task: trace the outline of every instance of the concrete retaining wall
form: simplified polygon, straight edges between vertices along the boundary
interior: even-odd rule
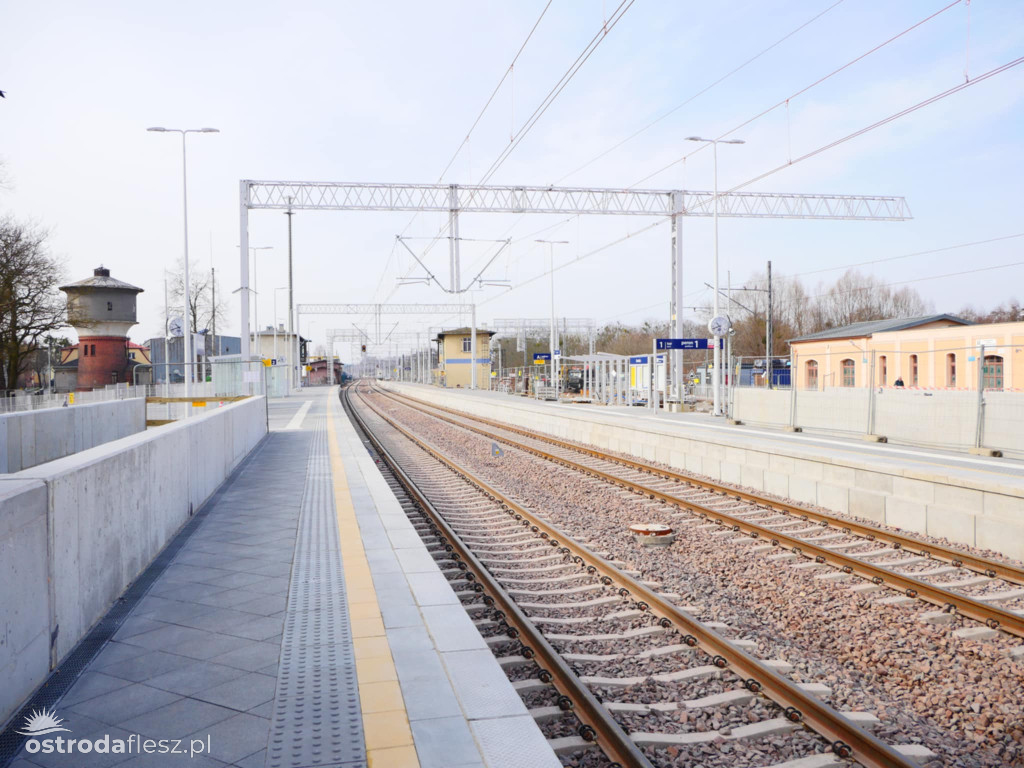
[[[794,400],[796,405],[795,426],[811,431],[848,434],[865,434],[870,430],[873,434],[885,436],[892,442],[965,451],[975,443],[979,409],[977,392],[961,391],[934,391],[886,388],[880,391],[863,388],[832,388],[821,391],[798,390],[794,399],[791,391],[754,388],[738,388],[734,394],[734,417],[745,423],[785,427],[792,423],[790,410]],[[1024,393],[991,391],[985,394],[983,445],[1015,456],[1024,455]],[[868,420],[872,396],[874,411],[873,424]]]
[[[684,422],[672,422],[672,426],[620,419],[612,424],[596,410],[582,408],[570,413],[512,397],[470,395],[423,386],[386,382],[384,386],[429,402],[576,441],[657,461],[678,469],[863,518],[920,533],[945,537],[954,542],[987,548],[1024,561],[1024,487],[996,474],[980,479],[960,477],[938,465],[933,472],[901,465],[897,456],[872,461],[838,456],[812,446],[781,447],[779,442],[752,444],[737,427],[736,435],[720,436],[707,430],[687,429]]]
[[[187,421],[158,427],[63,458],[0,479],[0,652],[0,723],[10,716],[97,621],[183,525],[267,433],[265,399],[253,398],[231,404]]]
[[[0,415],[0,473],[12,473],[63,457],[143,431],[146,427],[146,405],[144,397],[19,412]]]

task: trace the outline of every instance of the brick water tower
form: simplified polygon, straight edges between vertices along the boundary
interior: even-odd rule
[[[109,269],[102,267],[95,269],[92,277],[60,287],[68,296],[68,322],[76,331],[79,337],[78,356],[77,390],[85,391],[115,383],[130,381],[133,364],[128,355],[128,331],[136,322],[136,296],[142,289],[111,277]]]

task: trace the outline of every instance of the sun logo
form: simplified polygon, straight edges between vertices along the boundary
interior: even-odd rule
[[[41,710],[35,710],[25,718],[25,730],[18,731],[19,734],[34,737],[60,731],[65,731],[70,732],[70,729],[61,727],[63,720],[57,717],[54,710],[47,710],[45,707]]]

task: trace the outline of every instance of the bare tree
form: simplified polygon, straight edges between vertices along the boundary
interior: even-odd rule
[[[189,294],[188,327],[195,333],[218,326],[222,327],[227,315],[227,302],[223,299],[224,293],[223,286],[218,286],[216,300],[214,304],[212,275],[210,271],[197,268],[194,264],[190,264],[189,275]],[[168,276],[168,291],[170,307],[166,308],[168,316],[173,317],[180,315],[184,298],[184,275],[183,258],[178,263],[176,270]]]
[[[9,217],[0,220],[0,362],[2,366],[3,386],[7,390],[16,387],[19,375],[29,368],[33,354],[41,347],[44,337],[68,325],[66,302],[57,287],[64,275],[63,265],[46,248],[47,233],[39,228],[18,222]]]

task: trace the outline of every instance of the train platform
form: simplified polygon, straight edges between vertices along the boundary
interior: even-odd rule
[[[53,706],[61,730],[25,743],[12,764],[16,768],[90,766],[166,766],[264,768],[459,768],[560,765],[556,757],[442,574],[342,410],[335,388],[269,401],[270,434],[167,547],[175,556],[156,562],[139,578],[152,578],[150,589],[130,608],[115,635],[88,660],[76,682]],[[46,753],[37,742],[62,737],[64,748]]]
[[[550,402],[495,392],[445,389],[417,384],[381,382],[386,388],[454,409],[660,462],[688,472],[916,532],[945,537],[953,542],[991,549],[1024,560],[1024,460],[994,458],[902,445],[866,442],[860,439],[730,424],[709,414],[657,412],[657,416],[645,408]]]

